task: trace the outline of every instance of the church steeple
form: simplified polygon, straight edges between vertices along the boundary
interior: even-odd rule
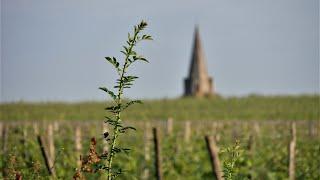
[[[195,29],[194,35],[193,50],[191,58],[191,62],[188,76],[185,80],[185,90],[184,95],[187,96],[205,96],[213,94],[212,81],[208,74],[206,66],[204,51],[202,47],[199,30],[198,26],[196,26]]]

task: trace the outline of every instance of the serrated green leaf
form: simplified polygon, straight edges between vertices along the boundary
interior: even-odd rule
[[[114,100],[118,99],[116,98],[118,97],[114,94],[115,93],[105,87],[99,87],[99,89],[104,91],[108,93],[112,98]]]
[[[141,39],[146,40],[153,40],[151,36],[149,35],[145,35],[147,34],[143,35]]]
[[[127,55],[127,53],[121,50],[120,52],[124,54],[125,55]]]
[[[124,127],[119,130],[121,131],[119,132],[124,133],[128,130],[132,130],[136,131],[136,128],[129,126],[125,127]]]
[[[115,126],[119,124],[119,122],[118,121],[111,118],[107,116],[104,117],[108,120],[103,121],[106,123],[111,124],[109,125],[114,125]]]
[[[132,150],[128,148],[122,148],[122,150],[121,148],[122,152],[126,153],[124,154],[130,154],[128,153]]]
[[[132,82],[136,79],[138,79],[138,77],[136,76],[124,76],[123,79],[124,84],[125,83]]]
[[[105,59],[115,67],[118,73],[122,70],[119,68],[120,63],[117,61],[115,57],[110,58],[112,57],[105,57]]]
[[[121,109],[124,110],[130,106],[134,104],[142,104],[142,101],[140,100],[135,100],[131,101],[125,104]]]
[[[117,113],[120,112],[121,108],[121,106],[119,105],[113,105],[115,106],[110,106],[105,108],[105,110],[107,110],[113,113]]]
[[[138,24],[138,29],[141,30],[143,30],[147,25],[148,24],[144,21],[141,21],[139,25]]]
[[[143,57],[142,57],[137,60],[139,60],[149,63],[149,61]]]
[[[149,62],[145,57],[141,56],[133,56],[134,61],[140,60],[141,61],[148,62],[149,64]]]
[[[126,54],[128,54],[129,50],[126,46],[123,46],[124,50],[125,48]]]

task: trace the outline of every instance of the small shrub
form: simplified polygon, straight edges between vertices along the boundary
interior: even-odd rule
[[[137,130],[133,127],[124,125],[121,115],[123,111],[133,104],[142,103],[140,100],[136,100],[125,102],[123,100],[124,89],[130,88],[138,77],[132,75],[128,75],[128,70],[131,65],[137,62],[149,62],[146,58],[138,54],[134,49],[139,42],[146,40],[152,40],[152,36],[145,34],[141,35],[141,32],[147,27],[147,23],[145,21],[141,21],[138,25],[134,26],[134,30],[133,34],[128,33],[128,39],[126,43],[121,51],[124,55],[124,60],[122,64],[114,57],[106,57],[106,60],[112,65],[116,72],[118,76],[114,88],[116,92],[110,89],[111,88],[101,87],[99,88],[107,94],[112,98],[112,105],[105,108],[109,115],[104,118],[106,118],[105,123],[112,127],[112,131],[108,132],[104,132],[103,136],[104,140],[109,143],[109,150],[100,155],[99,156],[95,150],[96,143],[94,139],[91,142],[90,151],[89,155],[82,160],[82,166],[80,170],[75,174],[74,179],[82,179],[82,175],[81,172],[88,172],[92,173],[101,172],[101,171],[106,172],[107,178],[109,180],[114,179],[124,171],[120,168],[115,168],[113,165],[114,160],[117,153],[129,153],[130,149],[125,147],[121,147],[118,142],[119,136],[124,133],[130,130]]]

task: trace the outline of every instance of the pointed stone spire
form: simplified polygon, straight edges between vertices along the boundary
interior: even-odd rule
[[[185,79],[185,91],[184,95],[187,96],[204,96],[211,95],[213,90],[212,85],[212,79],[209,77],[206,66],[206,62],[205,57],[200,38],[199,29],[197,25],[195,28],[194,39],[193,50],[192,54],[191,61],[188,78]]]
[[[190,66],[189,77],[191,77],[197,79],[207,79],[208,77],[208,75],[205,60],[204,52],[202,46],[200,37],[199,30],[198,26],[195,27],[194,40],[193,49],[191,62]]]

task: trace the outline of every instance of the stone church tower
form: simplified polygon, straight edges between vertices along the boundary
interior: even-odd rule
[[[207,71],[204,53],[201,43],[198,27],[195,28],[194,39],[193,50],[192,54],[190,67],[188,76],[184,81],[184,96],[195,96],[200,97],[205,96],[209,96],[214,94],[213,83],[213,79],[209,76]]]

